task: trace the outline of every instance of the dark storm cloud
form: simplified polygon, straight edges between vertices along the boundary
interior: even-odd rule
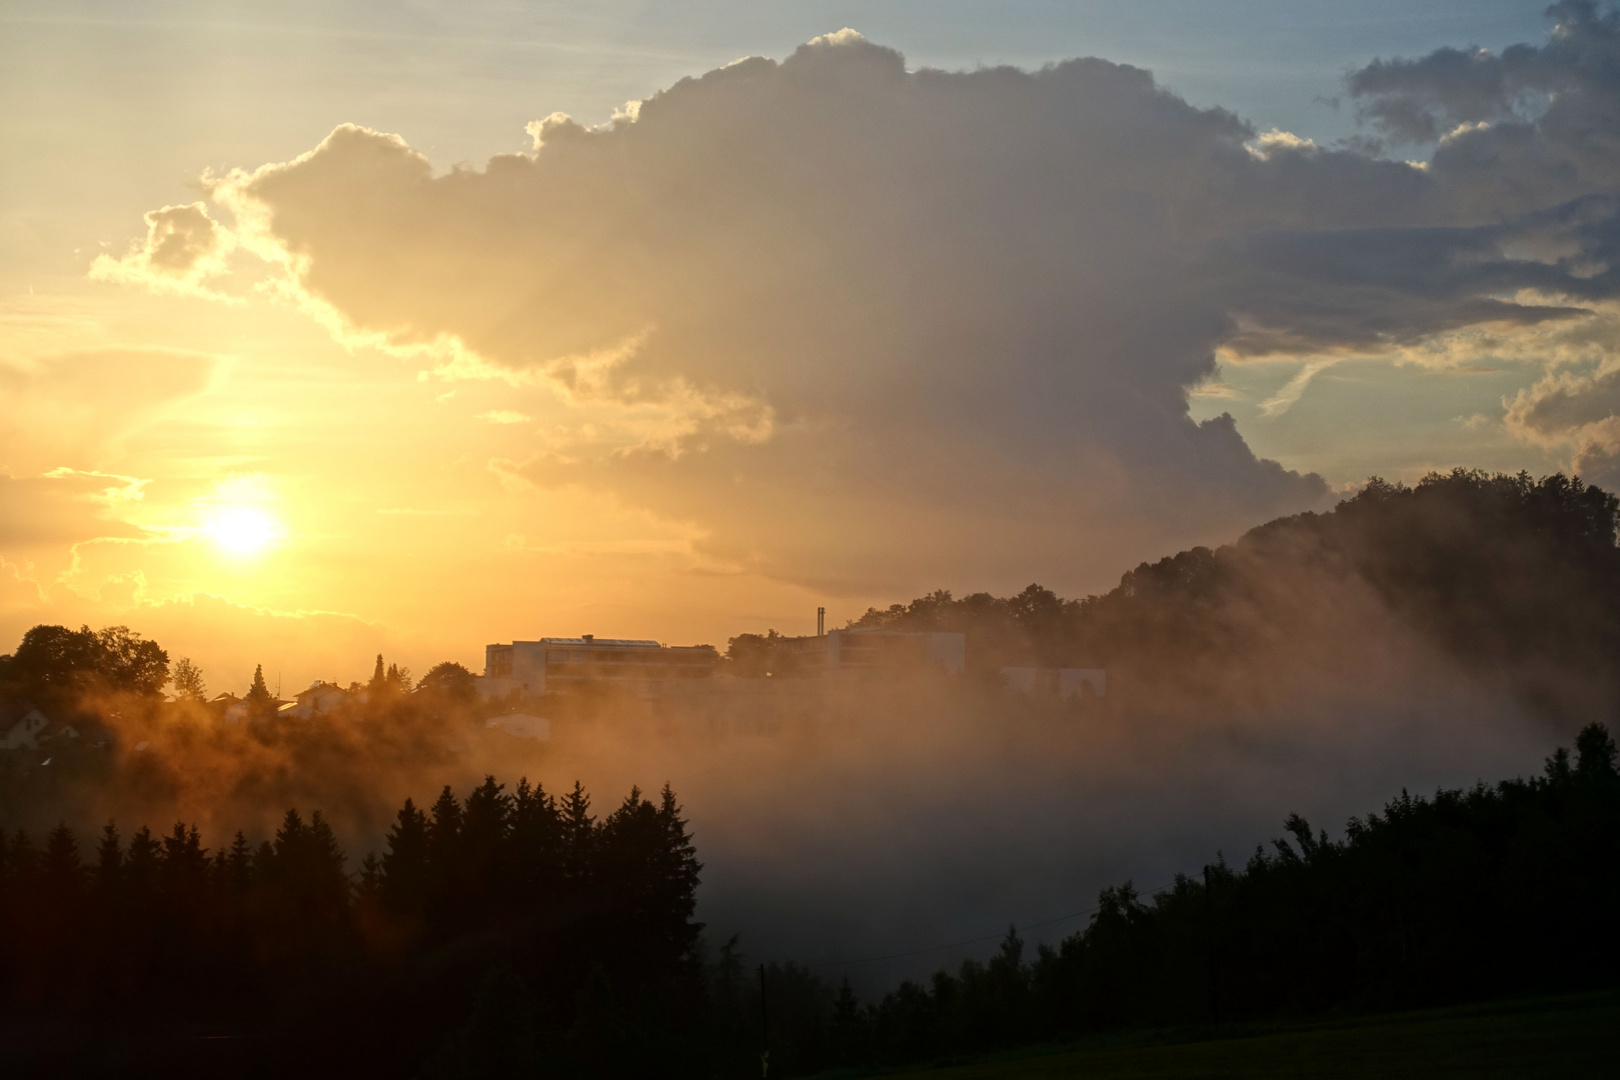
[[[1585,0],[1565,0],[1546,9],[1556,26],[1544,46],[1517,45],[1494,54],[1481,50],[1440,49],[1420,59],[1377,61],[1350,76],[1348,85],[1362,115],[1396,143],[1438,142],[1430,171],[1446,194],[1438,209],[1465,220],[1513,214],[1558,204],[1584,194],[1615,188],[1620,179],[1620,15]]]

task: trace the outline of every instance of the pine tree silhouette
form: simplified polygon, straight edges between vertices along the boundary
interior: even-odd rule
[[[262,665],[256,665],[254,676],[249,690],[243,699],[254,718],[264,718],[270,716],[275,710],[275,700],[268,689],[262,670]]]
[[[408,797],[385,839],[386,849],[381,861],[381,900],[387,909],[400,916],[419,917],[424,913],[429,883],[427,818]]]
[[[121,841],[114,823],[110,820],[103,828],[102,833],[97,845],[96,883],[99,890],[109,894],[119,886],[124,859]]]

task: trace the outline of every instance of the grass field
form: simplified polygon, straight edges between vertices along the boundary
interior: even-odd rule
[[[978,1062],[886,1074],[942,1080],[1041,1080],[1064,1078],[1299,1077],[1493,1077],[1620,1078],[1620,994],[1610,993],[1358,1018],[1287,1026],[1235,1028],[1222,1031],[1143,1034]]]

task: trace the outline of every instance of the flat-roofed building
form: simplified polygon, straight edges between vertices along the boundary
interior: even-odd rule
[[[476,681],[483,696],[503,698],[515,690],[526,696],[608,685],[645,697],[657,696],[663,686],[674,681],[711,678],[720,656],[712,645],[668,646],[654,640],[600,638],[589,634],[576,637],[545,637],[538,640],[486,645],[485,673]]]
[[[910,668],[936,667],[949,672],[961,672],[965,666],[965,635],[958,632],[915,632],[862,628],[832,630],[824,635],[788,639],[785,644],[792,661],[790,675],[812,676],[888,671]]]

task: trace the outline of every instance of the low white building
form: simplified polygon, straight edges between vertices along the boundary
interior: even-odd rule
[[[1010,691],[1032,696],[1037,695],[1054,696],[1062,700],[1106,697],[1107,669],[1015,667],[1002,667],[1001,672],[1004,686]]]
[[[525,697],[608,684],[643,697],[657,697],[663,686],[673,681],[711,678],[720,657],[712,645],[670,646],[648,639],[609,639],[587,634],[572,638],[554,637],[487,645],[485,673],[475,681],[479,691],[485,698],[504,698],[515,690]]]

